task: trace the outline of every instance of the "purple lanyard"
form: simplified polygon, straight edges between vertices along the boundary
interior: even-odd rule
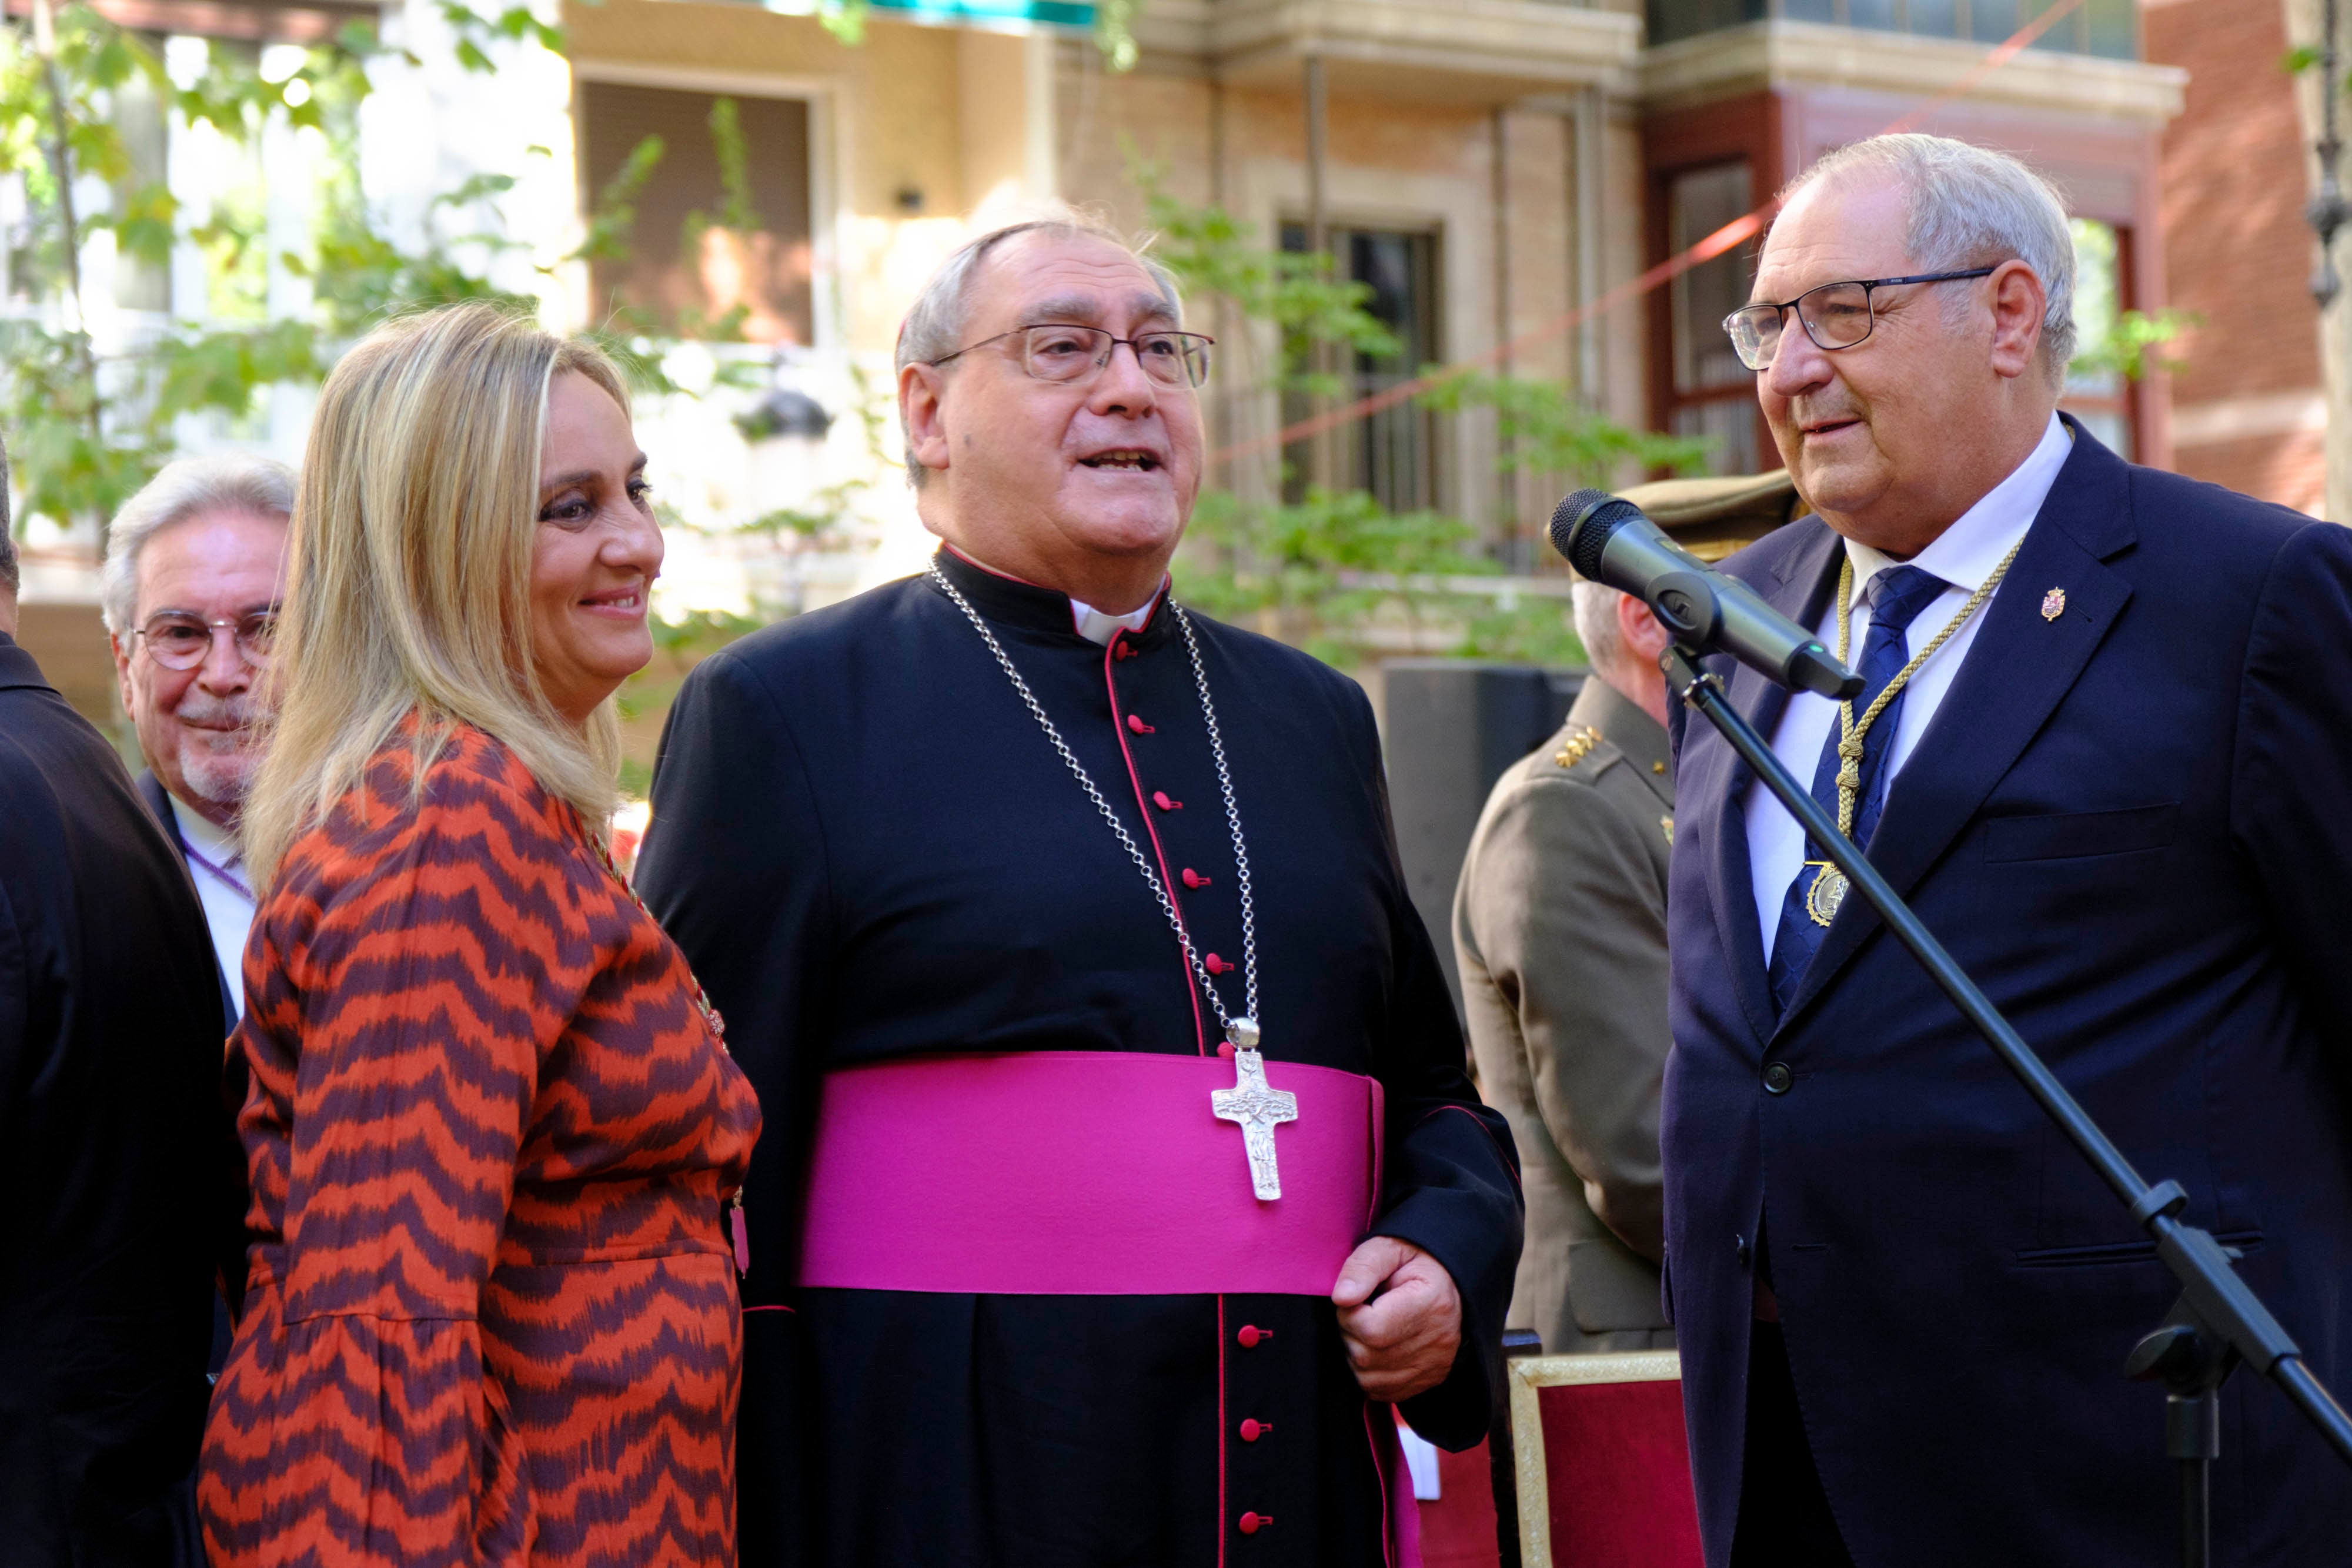
[[[181,835],[181,847],[188,860],[251,903],[257,902],[253,892],[245,883],[225,868],[211,862]]]

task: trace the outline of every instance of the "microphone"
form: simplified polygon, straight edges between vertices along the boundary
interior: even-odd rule
[[[1563,498],[1549,525],[1551,542],[1580,576],[1643,598],[1678,644],[1695,653],[1724,652],[1781,685],[1836,698],[1857,695],[1864,682],[1838,661],[1813,634],[1778,612],[1743,582],[1713,570],[1676,543],[1631,502],[1600,490],[1584,488]]]

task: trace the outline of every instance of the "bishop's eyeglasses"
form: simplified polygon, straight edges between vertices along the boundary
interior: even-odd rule
[[[1146,376],[1165,386],[1198,388],[1204,383],[1210,369],[1209,351],[1214,340],[1205,335],[1179,331],[1154,331],[1122,340],[1105,329],[1067,324],[1031,324],[965,346],[929,362],[935,367],[999,341],[1016,339],[1024,369],[1032,377],[1051,382],[1072,383],[1090,380],[1106,367],[1118,346],[1130,347]]]
[[[1753,372],[1769,370],[1775,361],[1788,311],[1793,309],[1811,341],[1826,352],[1855,347],[1870,336],[1874,326],[1874,292],[1879,288],[1976,278],[1990,275],[1997,268],[1990,266],[1970,269],[1868,280],[1838,281],[1821,285],[1787,302],[1751,304],[1729,314],[1722,323],[1742,364]]]
[[[268,666],[277,620],[275,610],[257,610],[235,618],[205,619],[189,612],[160,612],[133,632],[134,638],[142,639],[153,662],[171,670],[191,670],[202,664],[209,656],[222,630],[231,632],[237,653],[248,667],[260,670]]]

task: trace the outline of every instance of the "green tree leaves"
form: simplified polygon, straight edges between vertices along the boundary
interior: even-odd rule
[[[358,178],[357,110],[373,88],[366,63],[385,52],[373,26],[358,21],[266,73],[254,51],[210,43],[199,68],[177,81],[144,40],[77,3],[56,12],[52,59],[42,58],[26,27],[0,27],[0,171],[23,174],[31,211],[7,268],[17,308],[0,322],[0,410],[24,497],[18,519],[104,520],[174,454],[187,415],[249,419],[268,387],[317,382],[347,342],[394,312],[467,299],[488,299],[535,314],[541,299],[492,282],[495,258],[528,247],[505,231],[500,206],[520,183],[512,172],[478,172],[432,198],[416,244],[396,242],[368,202]],[[162,183],[134,181],[134,161],[114,115],[118,95],[140,86],[184,125],[211,127],[236,147],[255,146],[272,119],[323,136],[327,152],[308,254],[270,254],[262,193],[231,189],[194,222]],[[207,298],[180,302],[189,319],[138,329],[103,354],[83,325],[85,318],[57,167],[59,153],[76,181],[94,176],[115,188],[110,210],[75,216],[72,240],[110,229],[119,256],[152,266],[168,266],[182,245],[193,245],[205,260]],[[520,5],[489,11],[441,0],[458,62],[472,71],[494,69],[494,50],[518,44],[560,50],[564,36]],[[638,194],[656,172],[664,148],[649,136],[600,194],[574,260],[625,256]],[[726,187],[719,225],[755,227],[747,153],[731,102],[722,99],[710,125]],[[661,369],[663,343],[619,320],[594,335],[642,391],[678,392]],[[299,318],[269,319],[266,300],[273,267],[310,283],[313,307]],[[740,338],[740,316],[684,325],[711,339]]]
[[[1580,658],[1563,599],[1514,586],[1471,522],[1440,510],[1388,511],[1367,491],[1308,486],[1297,500],[1265,499],[1282,491],[1279,456],[1267,454],[1259,471],[1232,476],[1233,489],[1208,489],[1199,498],[1181,555],[1183,594],[1212,613],[1253,624],[1344,668],[1392,651],[1442,652],[1550,664]],[[1164,169],[1129,152],[1129,174],[1142,192],[1154,236],[1150,255],[1174,274],[1194,312],[1215,311],[1224,325],[1215,395],[1227,409],[1281,408],[1283,393],[1327,398],[1346,395],[1344,378],[1314,368],[1334,348],[1372,360],[1399,354],[1396,337],[1367,310],[1370,289],[1334,276],[1331,257],[1267,248],[1252,227],[1214,206],[1192,206],[1166,192]],[[1499,472],[1538,474],[1567,484],[1605,486],[1626,473],[1662,468],[1685,473],[1704,465],[1707,443],[1633,430],[1580,402],[1559,382],[1428,366],[1417,403],[1445,417],[1486,410],[1497,423]],[[1255,351],[1261,339],[1273,342],[1270,361]]]

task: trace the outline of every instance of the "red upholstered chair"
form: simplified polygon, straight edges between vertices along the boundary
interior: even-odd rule
[[[1676,1353],[1670,1351],[1532,1357],[1509,1362],[1511,1410],[1523,1568],[1701,1568],[1702,1556],[1687,1455]]]
[[[1492,1462],[1486,1441],[1460,1454],[1438,1451],[1440,1497],[1418,1502],[1422,1568],[1501,1568]]]

